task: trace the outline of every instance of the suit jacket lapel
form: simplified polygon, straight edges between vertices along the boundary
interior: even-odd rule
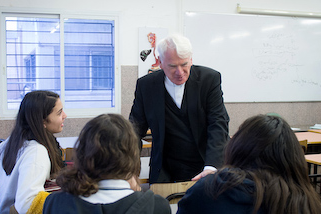
[[[165,90],[164,81],[165,75],[163,71],[159,71],[159,73],[156,73],[155,76],[153,83],[152,89],[154,93],[153,100],[152,100],[154,111],[154,118],[158,121],[159,125],[160,141],[163,145],[165,133]]]
[[[195,141],[196,142],[198,142],[199,133],[198,118],[199,109],[200,101],[200,91],[199,93],[200,87],[196,72],[193,72],[193,68],[192,66],[190,76],[186,84],[186,93],[187,97],[186,97],[188,108],[188,115],[191,128]]]

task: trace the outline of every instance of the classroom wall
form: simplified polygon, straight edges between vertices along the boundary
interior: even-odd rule
[[[138,29],[141,27],[146,27],[167,28],[169,33],[179,32],[183,33],[183,24],[184,26],[183,14],[186,11],[236,14],[236,4],[246,7],[267,9],[314,12],[321,12],[321,0],[272,0],[268,1],[262,0],[231,0],[227,1],[215,0],[165,0],[161,1],[153,0],[119,0],[115,1],[107,0],[93,0],[89,1],[79,0],[57,0],[53,1],[45,0],[34,0],[30,1],[20,0],[1,0],[0,7],[28,8],[40,11],[43,9],[52,11],[56,10],[80,13],[83,12],[90,12],[102,14],[110,12],[119,12],[119,63],[121,67],[121,94],[122,98],[121,105],[121,114],[128,118],[133,99],[136,80],[138,73],[139,52],[138,43]],[[321,101],[317,102],[299,102],[277,103],[226,103],[226,107],[230,116],[230,135],[234,134],[238,127],[244,120],[250,116],[261,113],[277,112],[289,122],[292,127],[300,127],[305,128],[316,123],[321,123]],[[82,127],[91,118],[68,118],[65,123],[64,131],[57,136],[74,136],[78,135]],[[13,126],[14,121],[0,120],[0,138],[7,138]]]

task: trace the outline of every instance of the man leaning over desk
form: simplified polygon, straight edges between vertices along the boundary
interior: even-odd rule
[[[150,170],[149,183],[173,182],[193,180],[197,180],[215,171],[223,163],[223,149],[228,139],[228,128],[229,118],[223,102],[221,86],[221,78],[220,73],[212,69],[201,66],[192,65],[192,47],[189,40],[185,37],[178,35],[174,35],[161,40],[157,47],[159,53],[160,65],[162,70],[145,76],[138,79],[137,82],[134,100],[130,115],[130,119],[135,126],[140,137],[144,137],[148,128],[151,129],[153,139],[150,163]]]

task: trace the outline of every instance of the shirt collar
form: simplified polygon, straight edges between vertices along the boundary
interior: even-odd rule
[[[168,87],[166,86],[173,87],[185,87],[185,84],[186,82],[180,85],[178,85],[174,84],[165,74],[165,86]]]
[[[165,87],[166,89],[169,94],[170,95],[177,106],[179,108],[181,108],[181,106],[183,98],[185,86],[186,82],[180,85],[177,85],[171,82],[169,78],[165,75],[165,81],[164,79]]]
[[[128,182],[124,180],[113,179],[110,179],[106,180],[102,180],[98,182],[99,189],[100,188],[130,188],[130,186]]]

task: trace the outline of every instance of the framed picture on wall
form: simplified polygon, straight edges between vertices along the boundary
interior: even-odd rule
[[[158,54],[156,49],[157,43],[168,35],[168,29],[164,28],[163,28],[141,27],[143,28],[139,28],[139,51],[138,55],[139,59],[139,68],[138,77],[141,77],[149,73],[154,72],[155,72],[160,69],[159,67],[159,63]]]

